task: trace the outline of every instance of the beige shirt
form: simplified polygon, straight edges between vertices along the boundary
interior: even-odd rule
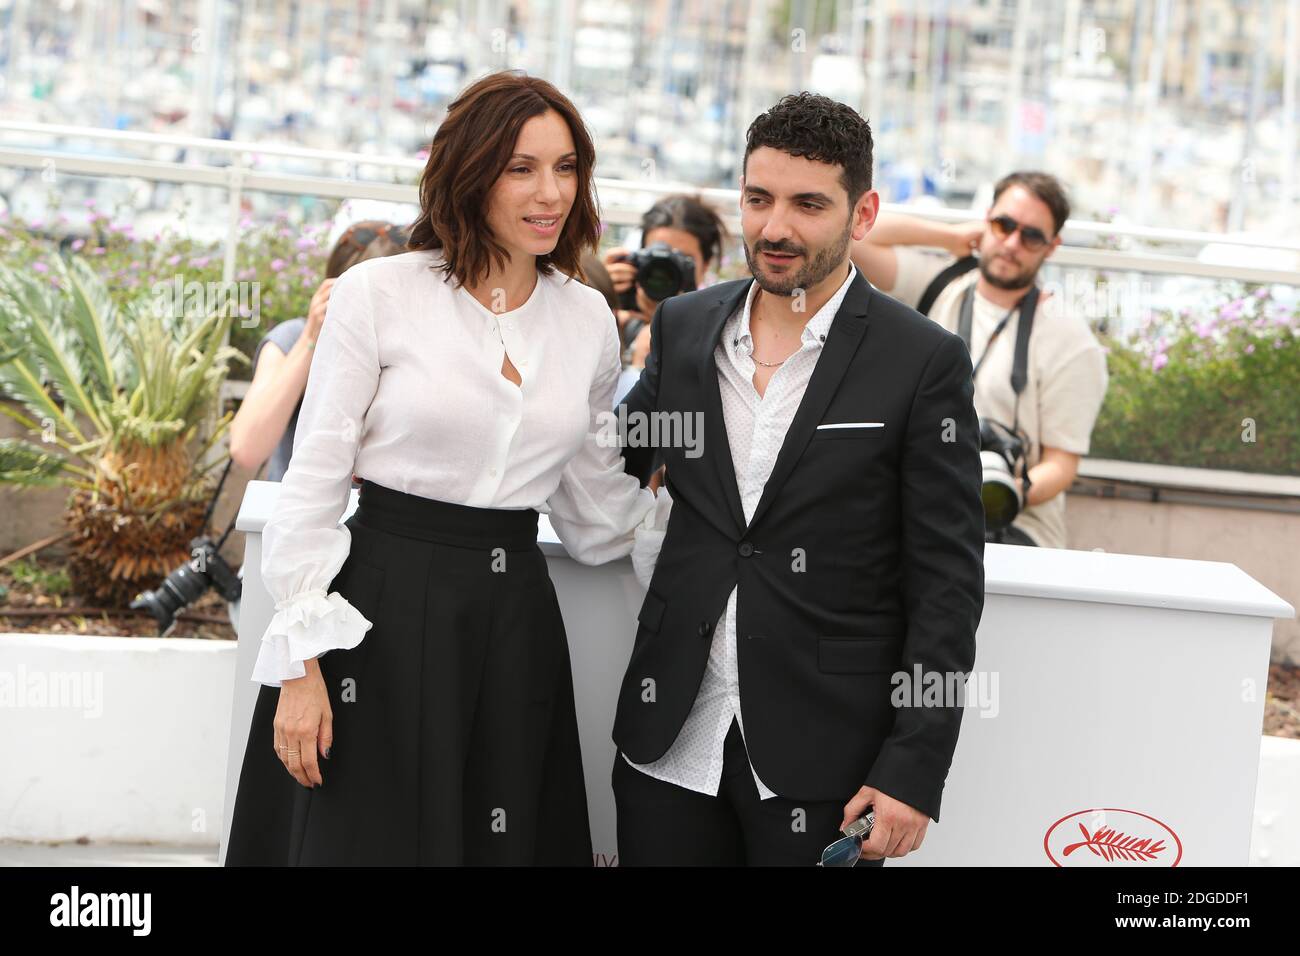
[[[1040,297],[1030,338],[1028,383],[1018,399],[1019,428],[1028,437],[1027,463],[1030,468],[1040,461],[1044,445],[1083,455],[1089,451],[1091,432],[1106,392],[1108,377],[1105,352],[1084,318],[1065,313],[1059,296]],[[976,376],[974,401],[978,415],[1012,426],[1016,411],[1015,396],[1010,380],[1019,316],[1015,314],[997,338]],[[893,288],[881,290],[914,309],[933,278],[956,259],[942,250],[896,245],[898,274]],[[1065,492],[1024,510],[1013,524],[1041,546],[1066,548]],[[948,284],[930,309],[930,317],[952,333],[958,330],[960,303],[964,290],[978,282],[979,269],[972,270]],[[1008,310],[974,293],[971,351],[972,365],[984,355],[990,336]]]

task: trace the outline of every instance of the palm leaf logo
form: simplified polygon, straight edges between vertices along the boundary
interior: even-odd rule
[[[1166,848],[1163,840],[1140,839],[1126,835],[1109,827],[1102,828],[1090,835],[1081,821],[1078,825],[1084,838],[1082,841],[1066,846],[1061,853],[1063,857],[1068,856],[1075,850],[1082,847],[1110,862],[1117,858],[1129,861],[1151,861]]]

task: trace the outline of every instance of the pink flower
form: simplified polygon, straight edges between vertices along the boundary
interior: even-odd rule
[[[179,263],[180,259],[181,258],[179,254],[174,254],[166,259],[166,264],[174,266]]]
[[[75,252],[80,250],[85,244],[85,240],[81,238],[76,238],[71,244],[71,249]]]
[[[49,268],[47,264],[43,262],[37,262],[33,264],[34,270],[41,273],[45,273],[49,271]]]
[[[206,267],[211,260],[209,256],[201,256],[191,260],[190,264],[192,268],[202,269]]]
[[[1246,354],[1252,354],[1255,350],[1255,344],[1248,344],[1244,350]]]
[[[1163,352],[1158,352],[1154,357],[1152,361],[1152,370],[1157,372],[1165,366],[1168,362],[1167,355]]]
[[[271,261],[270,265],[271,271],[278,272],[284,269],[285,265],[285,261],[282,259],[277,257]]]

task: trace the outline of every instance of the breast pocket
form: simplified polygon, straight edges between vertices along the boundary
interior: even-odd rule
[[[814,433],[813,440],[846,439],[870,439],[883,440],[886,429],[885,422],[873,422],[871,423],[825,423],[818,426]]]

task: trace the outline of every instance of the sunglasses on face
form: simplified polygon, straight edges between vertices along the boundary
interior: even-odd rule
[[[1049,238],[1040,228],[1021,224],[1010,216],[1004,214],[987,220],[995,236],[1000,240],[1006,240],[1019,229],[1021,237],[1021,243],[1027,251],[1038,251],[1051,242]]]
[[[865,816],[851,823],[842,830],[845,836],[826,847],[817,865],[825,867],[854,867],[861,857],[861,847],[869,837],[874,825],[874,810],[870,810]]]

